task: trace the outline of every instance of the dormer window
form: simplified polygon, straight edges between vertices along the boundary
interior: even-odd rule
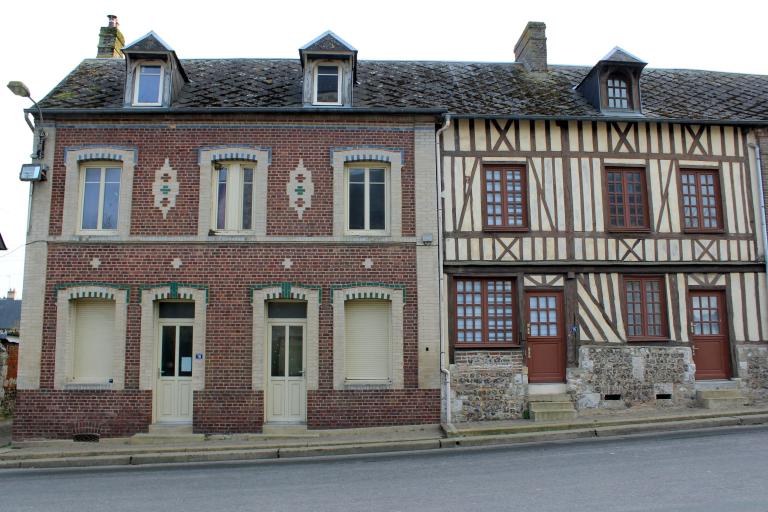
[[[607,96],[608,108],[626,110],[630,108],[630,101],[629,88],[627,82],[623,76],[614,73],[607,79]]]
[[[139,106],[158,106],[162,104],[162,94],[163,70],[161,64],[151,64],[149,65],[142,65],[138,66],[138,75],[135,83],[134,100],[133,104]]]
[[[315,76],[314,83],[315,85],[313,103],[320,105],[341,105],[341,68],[338,64],[324,63],[319,63],[315,69]]]
[[[168,107],[173,104],[176,95],[189,80],[178,58],[172,48],[152,31],[123,49],[127,68],[123,107]]]

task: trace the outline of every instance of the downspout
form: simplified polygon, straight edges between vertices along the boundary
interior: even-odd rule
[[[768,280],[768,229],[766,225],[766,211],[765,196],[763,182],[763,172],[760,148],[758,144],[754,143],[749,143],[748,146],[752,148],[755,152],[756,163],[757,167],[760,205],[760,215],[763,238],[763,254],[765,262],[766,272],[766,277]]]
[[[444,262],[443,200],[443,193],[442,189],[443,183],[442,160],[440,149],[440,138],[443,132],[451,126],[451,115],[445,113],[442,126],[436,131],[435,138],[436,172],[436,188],[438,232],[438,310],[440,353],[440,371],[444,378],[444,386],[446,425],[451,426],[451,377],[450,372],[446,366],[446,355],[447,337],[443,320],[443,301],[445,284],[443,268]]]

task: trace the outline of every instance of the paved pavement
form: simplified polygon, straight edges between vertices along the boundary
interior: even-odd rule
[[[127,467],[107,470],[84,469],[0,471],[1,508],[4,512],[49,511],[63,512],[160,510],[207,511],[401,511],[440,512],[479,510],[552,511],[628,511],[768,512],[768,430],[764,427],[741,427],[684,433],[479,449],[462,448],[405,454],[318,459],[262,461],[257,463]]]

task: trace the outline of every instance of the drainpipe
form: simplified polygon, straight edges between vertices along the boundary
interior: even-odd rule
[[[758,172],[758,180],[760,204],[760,215],[763,238],[763,243],[764,257],[766,269],[766,277],[768,280],[768,230],[766,226],[766,212],[765,197],[763,183],[763,173],[760,148],[758,144],[754,143],[749,143],[748,146],[752,148],[755,152],[756,163]]]
[[[442,159],[440,152],[440,138],[443,132],[449,128],[451,124],[450,114],[446,114],[443,119],[443,124],[435,133],[436,176],[437,184],[436,190],[437,198],[438,242],[438,289],[439,293],[438,308],[440,352],[440,370],[444,378],[444,387],[446,424],[451,426],[451,377],[450,372],[446,366],[446,352],[447,338],[443,320],[444,274],[443,270],[444,260],[443,199],[442,186],[443,182]]]

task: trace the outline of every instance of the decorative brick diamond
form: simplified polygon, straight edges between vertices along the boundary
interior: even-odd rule
[[[282,262],[282,266],[287,270],[291,269],[291,268],[293,265],[293,263],[291,259],[289,258],[285,258]]]
[[[362,266],[366,267],[364,268],[368,270],[369,270],[373,267],[374,263],[372,259],[371,258],[367,258],[362,262]]]
[[[96,257],[95,257],[90,261],[90,266],[91,264],[92,268],[97,269],[100,267],[101,263],[100,259]]]
[[[171,263],[171,265],[173,268],[178,270],[183,264],[182,260],[179,258],[174,258]]]

